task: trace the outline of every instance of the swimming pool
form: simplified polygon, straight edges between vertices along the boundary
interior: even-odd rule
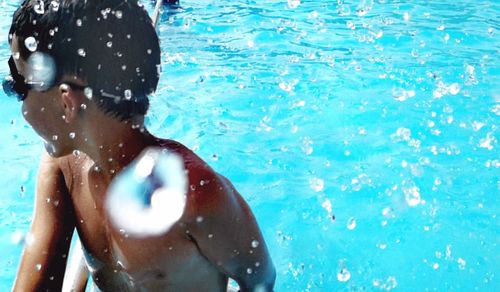
[[[403,1],[290,1],[183,1],[181,10],[164,13],[159,28],[162,50],[162,76],[156,96],[152,97],[148,125],[155,134],[182,141],[233,182],[250,204],[260,224],[277,269],[277,291],[389,290],[397,288],[403,291],[427,290],[500,291],[500,184],[498,132],[500,109],[500,4],[496,1],[433,1],[424,5]],[[8,291],[14,278],[22,247],[16,244],[18,237],[29,228],[38,158],[42,150],[39,139],[22,118],[19,104],[0,91],[0,168],[3,172],[0,182],[0,291]],[[8,56],[7,34],[11,16],[19,1],[0,1],[0,75],[6,75]]]

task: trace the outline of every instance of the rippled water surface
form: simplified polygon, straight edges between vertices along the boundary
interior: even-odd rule
[[[341,1],[291,1],[182,1],[182,10],[164,11],[159,28],[162,50],[162,74],[158,92],[153,98],[148,124],[153,133],[183,142],[231,180],[248,201],[258,219],[277,269],[276,291],[392,290],[411,291],[423,290],[500,291],[500,154],[498,141],[500,113],[500,6],[499,1]],[[0,291],[10,289],[17,267],[22,246],[14,244],[16,236],[28,229],[31,217],[37,160],[42,149],[39,139],[22,119],[20,105],[0,92],[0,167],[3,171],[0,181]],[[0,0],[0,75],[6,75],[9,54],[7,36],[11,16],[18,2]],[[153,4],[144,2],[150,11]]]

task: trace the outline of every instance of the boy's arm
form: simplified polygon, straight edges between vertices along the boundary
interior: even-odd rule
[[[223,273],[236,281],[240,287],[241,291],[273,291],[276,273],[263,238],[256,221],[249,207],[243,199],[228,180],[221,176],[206,183],[202,186],[197,187],[202,189],[196,196],[195,203],[198,214],[190,235],[196,243],[201,253]]]
[[[73,207],[65,183],[64,178],[57,160],[44,153],[41,160],[37,183],[34,216],[30,233],[30,239],[25,246],[16,280],[12,291],[60,291],[62,286],[68,250],[75,225]]]

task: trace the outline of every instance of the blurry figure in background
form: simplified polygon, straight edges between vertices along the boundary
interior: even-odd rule
[[[42,155],[37,184],[35,209],[31,232],[33,240],[25,247],[13,291],[61,291],[72,233],[76,228],[83,248],[86,265],[98,289],[105,291],[226,291],[229,277],[238,283],[242,291],[272,291],[275,279],[275,271],[261,233],[249,207],[227,179],[215,172],[194,153],[178,142],[154,137],[145,129],[144,118],[149,105],[148,96],[155,91],[159,79],[160,53],[158,38],[149,16],[136,1],[102,0],[87,0],[39,1],[25,1],[15,13],[9,35],[12,56],[9,61],[11,75],[4,87],[16,93],[22,103],[23,115],[45,142],[46,153]],[[134,213],[127,213],[126,191],[119,187],[110,192],[110,184],[121,171],[125,174],[136,169],[143,192],[143,209],[156,212],[154,218],[163,218],[160,211],[171,213],[170,196],[174,185],[185,192],[172,222],[160,228],[152,228],[157,222],[144,220],[144,228],[130,227]],[[143,150],[152,147],[174,159],[172,168],[159,163],[160,154],[143,154],[148,163],[131,164]],[[161,176],[177,169],[178,174],[166,179]],[[120,219],[128,216],[128,223],[120,224]]]

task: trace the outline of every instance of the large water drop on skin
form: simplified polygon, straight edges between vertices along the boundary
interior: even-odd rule
[[[27,69],[26,82],[33,85],[37,90],[45,90],[49,88],[52,84],[54,80],[55,76],[55,64],[53,58],[46,54],[39,52],[35,52],[29,57],[27,61],[28,65]]]
[[[117,176],[110,186],[106,203],[106,208],[114,225],[118,228],[125,230],[128,235],[138,237],[162,234],[168,231],[180,218],[183,214],[186,202],[187,182],[183,161],[178,155],[158,149],[151,148],[144,151],[139,158]]]

